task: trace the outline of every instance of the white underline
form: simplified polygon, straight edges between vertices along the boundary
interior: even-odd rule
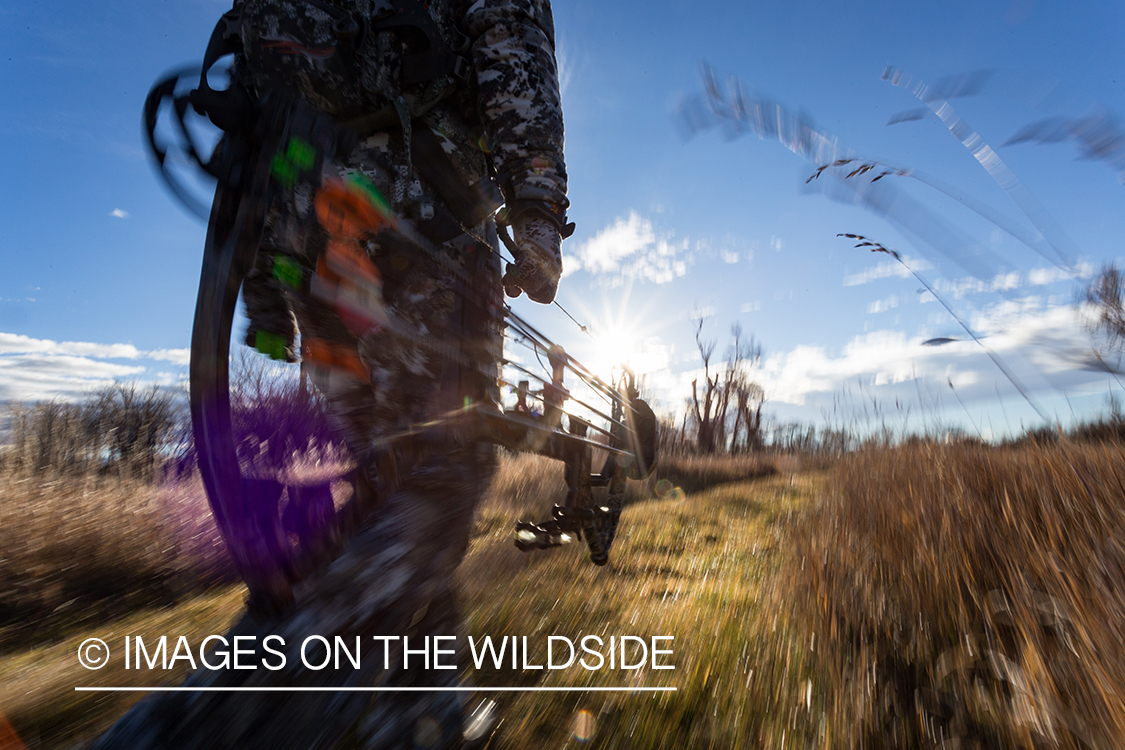
[[[411,692],[676,692],[679,688],[673,687],[448,687],[444,688],[414,687],[201,687],[197,688],[175,687],[136,687],[111,686],[107,687],[75,687],[75,691],[82,692],[176,692],[195,693],[218,692]]]

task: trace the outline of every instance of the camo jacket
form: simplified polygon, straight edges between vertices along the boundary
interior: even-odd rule
[[[401,32],[367,26],[358,45],[359,71],[326,70],[309,57],[287,54],[281,83],[346,124],[359,122],[360,145],[339,165],[343,170],[360,172],[376,186],[395,213],[424,228],[443,204],[436,189],[418,174],[409,136],[410,128],[430,128],[464,185],[476,183],[494,170],[505,200],[542,200],[567,205],[562,118],[550,0],[432,0],[425,6],[445,41],[469,62],[467,81],[449,74],[407,87],[399,85],[405,55],[410,51]],[[316,300],[289,298],[302,333],[354,347],[371,375],[370,386],[359,390],[331,389],[356,441],[392,433],[435,412],[431,395],[444,359],[421,345],[448,330],[448,317],[457,305],[456,281],[444,270],[425,263],[413,254],[371,245],[367,251],[383,273],[385,302],[402,329],[416,332],[410,337],[385,332],[353,340]],[[250,91],[260,93],[272,83],[254,51],[286,43],[287,33],[326,51],[340,40],[325,19],[340,9],[367,19],[376,17],[388,0],[267,0],[238,0],[234,8],[242,14],[244,51],[236,63],[237,74]],[[299,243],[287,236],[285,220],[268,221],[259,266],[242,289],[251,321],[283,335],[292,355],[292,322],[270,271],[272,249],[299,255]],[[494,373],[499,356],[499,324],[487,321],[475,341],[461,342],[462,358],[477,361],[472,370]],[[459,263],[475,243],[495,246],[495,236],[487,226],[479,226],[466,237],[446,243],[450,256]],[[308,212],[308,202],[295,197],[279,214],[297,216]],[[483,285],[498,290],[499,268],[490,266],[491,283]],[[497,309],[501,301],[490,299],[476,306]]]
[[[449,75],[407,87],[399,85],[406,46],[402,32],[368,27],[357,47],[362,60],[357,76],[334,71],[304,77],[301,70],[287,72],[287,81],[296,84],[308,100],[345,121],[392,109],[400,97],[412,119],[418,118],[443,138],[443,146],[465,178],[473,183],[485,175],[490,158],[506,200],[537,199],[566,205],[567,178],[563,154],[564,136],[556,59],[553,17],[549,0],[432,0],[423,6],[428,11],[447,43],[460,50],[459,40],[468,39],[463,54],[473,70],[466,82]],[[254,63],[254,51],[286,37],[285,30],[301,23],[304,34],[320,33],[325,50],[336,43],[327,23],[310,30],[316,17],[337,7],[371,20],[388,4],[383,0],[238,0],[234,7],[253,23],[244,23],[244,59]],[[268,76],[260,70],[248,73],[251,88],[263,88]]]

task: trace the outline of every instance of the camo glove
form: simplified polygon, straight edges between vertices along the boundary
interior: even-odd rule
[[[508,263],[502,281],[506,295],[516,298],[525,291],[533,302],[548,304],[554,300],[562,273],[561,248],[562,237],[558,228],[553,222],[537,215],[526,214],[517,218],[513,224],[515,247],[513,253],[516,263]]]
[[[549,304],[554,300],[562,273],[561,241],[573,235],[575,224],[567,221],[566,210],[569,204],[564,198],[562,204],[540,200],[516,200],[509,203],[497,216],[498,224],[512,227],[515,237],[514,241],[504,239],[516,262],[508,264],[502,282],[507,296],[517,297],[526,290],[530,299],[541,304]],[[507,237],[505,230],[501,236]]]

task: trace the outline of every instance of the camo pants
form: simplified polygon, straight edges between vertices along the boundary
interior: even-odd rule
[[[461,622],[449,581],[467,551],[475,508],[494,471],[493,446],[477,443],[459,444],[456,433],[422,444],[400,437],[424,424],[438,423],[465,403],[495,399],[500,330],[492,316],[448,269],[435,269],[405,247],[392,248],[386,243],[372,258],[384,269],[384,296],[400,323],[418,331],[419,339],[408,339],[398,330],[384,330],[360,336],[354,349],[370,378],[365,382],[321,369],[318,386],[325,391],[362,474],[356,492],[366,487],[378,496],[377,509],[360,524],[386,530],[386,543],[401,548],[404,556],[364,569],[372,584],[356,587],[355,617],[373,634],[409,636],[413,643],[437,636],[461,636]],[[461,730],[461,707],[458,693],[374,694],[353,728],[357,748],[457,747]],[[456,268],[474,269],[474,276],[487,281],[477,288],[498,289],[496,255],[467,237],[452,243],[450,257],[461,261]],[[339,321],[320,303],[306,299],[294,305],[303,336],[341,336]],[[456,687],[458,672],[413,669],[382,676],[384,685],[420,687]]]
[[[494,227],[491,222],[427,250],[389,231],[365,239],[363,253],[377,271],[388,322],[359,333],[328,299],[290,289],[286,296],[299,328],[309,378],[329,400],[330,412],[357,463],[358,533],[342,558],[296,591],[300,609],[302,590],[317,598],[319,587],[352,583],[348,633],[409,636],[415,643],[427,636],[459,636],[460,620],[449,581],[468,548],[474,511],[496,466],[493,446],[465,439],[453,420],[469,405],[498,402],[498,366],[502,346],[500,266]],[[456,693],[376,694],[352,728],[359,748],[408,747],[422,735],[426,747],[454,746],[460,731],[460,703]],[[369,147],[357,149],[342,170],[359,170],[385,195],[396,214],[419,218],[421,204],[438,202],[406,169],[385,167],[394,151],[373,153]],[[316,269],[321,243],[275,225],[267,231],[267,250],[292,255],[305,267]],[[411,669],[391,675],[377,673],[383,684],[446,687],[457,685],[457,671]],[[382,539],[381,547],[402,550],[401,556],[363,556],[363,544],[374,534]],[[318,342],[322,355],[315,362],[310,342]],[[424,441],[413,434],[425,425],[430,432]],[[300,213],[301,196],[296,195],[291,211]]]

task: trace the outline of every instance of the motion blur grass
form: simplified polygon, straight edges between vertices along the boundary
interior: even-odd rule
[[[50,644],[0,656],[0,714],[4,714],[28,749],[81,747],[104,731],[144,694],[76,692],[75,686],[169,686],[179,684],[189,671],[185,662],[170,670],[125,670],[120,650],[104,669],[92,671],[83,668],[77,661],[78,646],[88,637],[101,638],[116,651],[126,635],[143,637],[151,642],[166,634],[184,634],[193,643],[211,633],[223,633],[233,622],[242,609],[245,593],[243,586],[227,586],[201,593],[175,606],[139,609],[123,617],[99,621]]]
[[[819,483],[819,475],[790,476],[771,473],[764,479],[729,482],[734,461],[695,461],[696,480],[703,484],[701,466],[717,466],[716,487],[667,499],[636,499],[625,507],[610,563],[602,569],[591,566],[583,549],[571,547],[523,555],[511,545],[509,503],[497,499],[482,506],[477,535],[459,577],[472,635],[527,636],[530,643],[544,643],[548,635],[562,635],[577,643],[583,635],[673,636],[675,670],[588,671],[577,666],[555,671],[484,670],[470,676],[480,686],[673,686],[677,693],[645,694],[612,693],[504,694],[499,748],[578,746],[636,748],[691,747],[735,748],[780,743],[787,732],[790,742],[807,743],[819,729],[809,723],[804,691],[810,677],[805,667],[808,633],[785,608],[778,577],[790,526]],[[518,476],[531,476],[554,468],[533,458],[517,458]],[[761,474],[762,461],[745,462],[745,478]]]
[[[0,505],[0,654],[53,641],[142,608],[168,606],[207,589],[236,580],[198,478],[158,487],[129,478],[93,475],[59,476],[17,471],[0,472],[3,496]]]
[[[581,546],[521,555],[512,544],[512,525],[518,518],[541,518],[565,495],[560,464],[533,457],[504,456],[497,477],[479,510],[473,545],[458,578],[472,635],[578,636],[592,632],[674,636],[674,671],[627,673],[558,673],[484,672],[470,676],[481,685],[541,684],[618,685],[638,683],[676,685],[680,692],[658,698],[628,696],[590,702],[581,694],[503,698],[504,729],[494,746],[511,747],[550,736],[567,743],[578,730],[596,744],[616,736],[628,746],[656,747],[671,721],[685,744],[712,739],[728,746],[763,714],[740,694],[749,684],[756,694],[777,694],[797,678],[783,680],[758,664],[756,650],[745,642],[747,619],[761,620],[765,581],[776,570],[780,530],[807,496],[810,479],[773,476],[767,483],[725,484],[698,495],[672,494],[669,500],[650,499],[650,490],[664,474],[633,486],[610,566],[595,569]],[[8,591],[18,591],[0,645],[0,709],[29,748],[61,748],[97,734],[138,698],[134,695],[74,693],[76,684],[133,685],[149,672],[125,672],[118,661],[94,674],[80,667],[74,654],[86,636],[118,641],[124,635],[184,634],[192,641],[224,630],[240,611],[244,590],[230,583],[230,570],[196,479],[162,488],[119,480],[61,479],[14,473],[6,476],[4,557],[0,577]],[[703,485],[706,465],[720,466],[715,482],[730,479],[731,461],[686,460],[668,466],[694,465],[695,481]],[[786,622],[773,617],[758,635],[760,643],[786,638]],[[746,478],[769,473],[763,461],[745,463]],[[183,678],[183,669],[157,674],[159,684],[174,684]],[[591,714],[575,722],[583,707]]]
[[[609,565],[596,569],[580,545],[522,555],[511,543],[515,519],[541,520],[564,495],[561,465],[529,456],[508,456],[478,512],[472,546],[457,578],[470,635],[527,636],[537,664],[547,636],[672,636],[674,670],[468,670],[471,683],[482,686],[675,686],[676,693],[500,693],[502,723],[491,747],[717,748],[766,747],[1114,747],[1125,732],[1125,450],[1121,443],[1063,440],[996,447],[921,441],[852,453],[827,467],[791,457],[675,458],[644,483],[633,483]],[[222,631],[241,609],[244,592],[232,580],[197,481],[164,487],[9,475],[2,507],[0,585],[18,593],[0,636],[0,709],[29,748],[70,748],[106,728],[137,696],[73,693],[78,684],[136,684],[138,672],[88,672],[76,664],[76,645],[87,637],[174,633],[193,639]],[[183,672],[157,674],[161,684],[176,684]],[[690,491],[656,493],[673,480]]]
[[[1121,442],[1080,443],[1064,439],[999,449],[971,443],[947,445],[921,441],[891,449],[861,452],[839,463],[825,485],[823,500],[795,535],[795,553],[788,563],[793,599],[805,602],[827,647],[819,664],[829,689],[828,721],[837,746],[934,747],[957,740],[960,747],[1119,747],[1125,730],[1125,451]]]

